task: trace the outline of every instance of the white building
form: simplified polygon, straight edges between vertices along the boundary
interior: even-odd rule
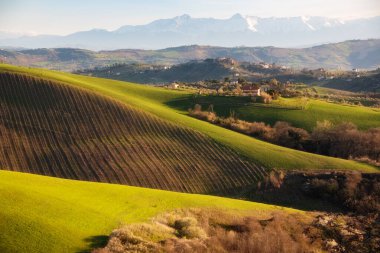
[[[175,83],[173,83],[169,85],[168,88],[174,89],[178,89],[179,88],[179,84]]]

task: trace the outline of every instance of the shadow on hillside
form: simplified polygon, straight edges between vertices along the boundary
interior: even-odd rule
[[[220,116],[226,117],[230,116],[232,110],[235,112],[240,108],[245,106],[251,102],[250,97],[228,96],[206,96],[194,94],[188,96],[171,100],[166,102],[165,104],[170,107],[177,110],[184,111],[188,111],[188,109],[194,108],[194,105],[197,104],[201,105],[203,110],[208,110],[211,104],[213,106],[213,110]]]
[[[375,210],[379,206],[380,194],[376,189],[380,189],[380,174],[374,173],[362,173],[355,171],[295,171],[284,173],[280,171],[275,172],[273,171],[266,180],[260,186],[245,192],[242,196],[251,201],[281,206],[294,208],[306,211],[322,211],[343,213],[350,212],[360,212],[364,213]]]
[[[186,111],[190,108],[193,108],[195,101],[193,97],[194,96],[186,96],[186,97],[174,99],[168,101],[164,103],[166,105],[174,109],[182,111]]]
[[[99,235],[95,236],[92,236],[84,239],[87,245],[87,248],[82,250],[77,251],[77,253],[89,253],[93,250],[97,248],[103,248],[107,245],[108,237],[109,236],[103,235]]]
[[[266,204],[275,205],[283,207],[292,208],[305,211],[315,211],[337,213],[341,213],[347,211],[337,204],[326,200],[297,195],[295,196],[286,196],[283,194],[276,192],[270,192],[268,193],[258,193],[257,196],[250,196],[247,200]]]

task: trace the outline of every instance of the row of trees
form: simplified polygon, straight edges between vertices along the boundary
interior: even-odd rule
[[[328,121],[318,122],[316,126],[311,133],[301,128],[297,128],[286,122],[276,122],[273,127],[262,122],[250,122],[238,119],[234,115],[227,118],[219,117],[213,112],[202,111],[200,105],[196,105],[193,110],[190,110],[190,115],[222,126],[272,143],[291,148],[324,155],[349,159],[356,159],[365,160],[376,164],[380,162],[380,128],[375,128],[364,131],[360,130],[353,123],[345,122],[335,125]]]

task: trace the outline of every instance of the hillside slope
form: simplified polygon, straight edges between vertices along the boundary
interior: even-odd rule
[[[77,87],[81,87],[112,98],[124,103],[154,114],[163,119],[173,122],[178,126],[185,126],[204,134],[210,137],[217,142],[222,144],[232,149],[238,153],[240,157],[245,157],[251,162],[263,165],[268,168],[297,169],[355,169],[375,172],[378,170],[370,166],[346,160],[327,157],[312,154],[289,149],[270,144],[196,119],[189,117],[186,111],[175,110],[167,105],[171,102],[177,100],[189,95],[188,93],[157,88],[106,79],[94,78],[38,69],[31,69],[16,67],[8,65],[0,65],[0,72],[6,71],[16,73],[22,73],[46,79],[63,82],[66,84]]]
[[[79,74],[90,75],[96,77],[108,78],[117,80],[141,83],[144,84],[158,84],[176,82],[194,82],[206,80],[219,80],[225,77],[232,76],[233,72],[230,64],[224,64],[222,60],[214,59],[207,59],[203,61],[192,61],[185,63],[168,67],[160,65],[130,64],[125,65],[123,64],[119,64],[112,66],[99,69],[100,68],[74,72]]]
[[[327,120],[335,124],[339,124],[343,122],[351,122],[358,126],[359,129],[365,130],[371,128],[375,128],[380,126],[380,109],[361,106],[340,104],[323,101],[323,100],[299,98],[280,98],[277,100],[273,100],[271,104],[253,103],[249,97],[204,96],[194,97],[188,97],[174,102],[170,105],[180,109],[193,108],[195,104],[200,104],[203,108],[207,108],[212,104],[215,112],[220,116],[229,117],[231,112],[234,111],[238,118],[249,121],[263,122],[273,125],[278,121],[285,121],[290,123],[294,126],[302,128],[312,132],[318,121],[322,121]]]
[[[75,252],[88,252],[91,248],[99,246],[106,241],[108,236],[113,229],[125,223],[143,222],[160,213],[178,208],[190,208],[194,207],[219,208],[235,213],[239,210],[244,210],[256,213],[279,210],[292,211],[293,209],[281,208],[269,205],[217,197],[177,193],[126,186],[95,183],[67,180],[14,172],[0,171],[0,198],[1,202],[0,215],[0,252],[6,253]]]
[[[142,111],[81,89],[24,75],[2,73],[0,77],[0,157],[0,168],[5,169],[65,178],[132,185],[185,192],[219,194],[235,193],[252,185],[267,174],[267,170],[256,164],[240,158],[238,154],[201,133],[174,124]]]

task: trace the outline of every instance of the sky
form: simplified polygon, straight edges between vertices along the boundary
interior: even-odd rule
[[[43,34],[50,34],[65,35],[70,33],[98,28],[110,30],[114,30],[124,25],[130,25],[145,24],[157,19],[170,18],[184,14],[188,14],[193,17],[229,18],[236,13],[249,16],[270,17],[311,16],[337,17],[344,19],[362,18],[380,16],[380,0],[138,0],[134,1],[128,0],[0,0],[0,31],[32,35]]]

